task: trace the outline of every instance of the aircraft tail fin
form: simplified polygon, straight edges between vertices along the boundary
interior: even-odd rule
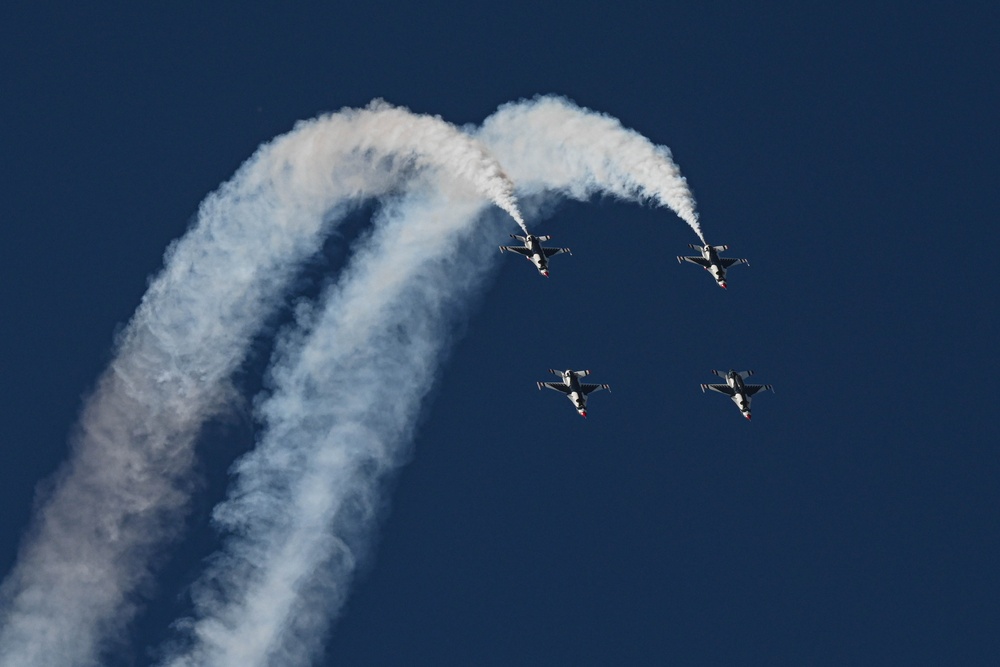
[[[739,372],[738,374],[741,378],[746,379],[751,376],[755,374],[753,370],[746,370],[748,371]]]

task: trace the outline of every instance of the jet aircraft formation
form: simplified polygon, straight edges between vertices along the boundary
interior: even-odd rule
[[[754,374],[753,370],[741,371],[730,370],[726,372],[711,370],[713,374],[726,380],[726,384],[701,384],[702,391],[711,390],[729,396],[747,420],[751,420],[751,397],[763,390],[773,390],[772,385],[745,385],[744,380]],[[570,369],[562,370],[548,369],[552,373],[561,377],[561,382],[536,382],[539,390],[546,388],[563,393],[573,404],[578,413],[583,417],[587,416],[587,400],[589,394],[602,389],[610,390],[609,384],[597,384],[581,383],[580,378],[590,375],[590,370],[577,371]],[[729,249],[728,245],[711,246],[707,244],[701,247],[689,243],[689,247],[700,252],[700,256],[677,256],[679,263],[688,262],[705,268],[721,288],[726,289],[726,272],[731,266],[742,264],[749,265],[748,259],[738,258],[723,258],[718,254]],[[499,246],[501,252],[511,251],[520,254],[532,262],[542,276],[549,277],[548,258],[563,253],[572,254],[569,248],[542,247],[542,243],[551,239],[548,235],[531,235],[522,236],[510,234],[512,238],[522,242],[519,246]]]

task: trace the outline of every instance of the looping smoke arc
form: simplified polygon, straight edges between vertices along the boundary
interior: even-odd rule
[[[299,124],[294,131],[260,148],[235,176],[202,204],[195,227],[167,251],[164,271],[155,279],[121,338],[114,359],[85,404],[69,460],[58,473],[54,491],[42,505],[14,569],[3,582],[0,624],[0,663],[6,666],[95,664],[101,639],[118,636],[134,612],[136,590],[150,579],[150,564],[160,547],[174,538],[189,495],[193,445],[202,422],[220,409],[228,394],[227,380],[245,356],[251,338],[280,303],[292,274],[357,202],[386,194],[417,173],[443,172],[519,217],[511,183],[480,143],[443,121],[378,102],[365,109],[344,111]]]
[[[244,358],[252,338],[280,303],[295,272],[354,205],[373,198],[381,203],[372,229],[339,277],[279,340],[269,374],[272,389],[255,410],[262,427],[256,448],[235,464],[232,488],[213,516],[225,544],[193,588],[193,616],[177,622],[181,640],[164,650],[164,665],[309,665],[344,600],[379,505],[380,480],[403,460],[425,394],[447,350],[451,328],[491,273],[501,218],[486,210],[490,203],[505,211],[526,231],[513,190],[536,197],[585,199],[600,194],[669,206],[701,237],[693,199],[669,152],[609,118],[551,96],[502,106],[473,137],[440,120],[379,102],[308,121],[261,148],[232,179],[203,203],[195,226],[166,252],[165,264],[120,340],[115,358],[84,407],[70,458],[59,473],[0,592],[0,665],[97,665],[102,651],[119,638],[136,612],[138,592],[152,579],[158,552],[176,538],[191,491],[192,447],[205,420],[223,409],[230,394],[228,379]]]

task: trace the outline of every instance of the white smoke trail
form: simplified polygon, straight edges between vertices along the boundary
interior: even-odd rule
[[[446,348],[450,322],[461,312],[497,257],[490,237],[467,244],[482,206],[439,193],[434,198],[412,196],[380,217],[374,237],[352,260],[351,267],[284,341],[272,369],[273,394],[258,406],[264,430],[257,448],[238,462],[234,487],[214,514],[218,527],[229,534],[224,549],[194,589],[195,618],[178,622],[188,643],[163,661],[169,667],[300,667],[310,663],[344,600],[378,511],[380,481],[405,457],[418,409]],[[600,193],[632,200],[653,200],[675,209],[699,232],[692,198],[666,151],[607,117],[576,107],[560,98],[545,98],[503,107],[485,123],[481,136],[501,155],[522,192],[551,200],[566,196],[585,199]]]
[[[579,107],[563,97],[543,96],[533,100],[506,104],[485,121],[478,135],[491,149],[517,185],[521,197],[538,193],[556,194],[584,201],[595,194],[611,195],[630,201],[649,201],[668,207],[689,225],[705,244],[693,197],[668,148],[655,145],[639,133],[625,128],[613,117]]]
[[[181,624],[194,643],[167,661],[170,666],[240,667],[306,665],[321,646],[332,614],[341,606],[379,506],[378,482],[404,458],[421,400],[431,386],[449,335],[448,323],[480,280],[495,246],[485,237],[469,249],[470,222],[482,211],[481,203],[439,193],[430,200],[411,195],[403,206],[383,212],[370,244],[355,255],[341,282],[324,296],[315,316],[300,324],[302,330],[283,341],[273,373],[274,394],[259,407],[266,431],[256,449],[236,465],[238,479],[227,501],[214,512],[219,526],[233,534],[194,592],[197,620]]]
[[[262,147],[228,182],[202,204],[196,225],[166,252],[165,268],[152,284],[119,342],[115,357],[84,407],[69,459],[57,475],[22,546],[18,562],[3,584],[0,608],[0,663],[6,667],[96,664],[103,647],[117,640],[135,611],[159,550],[178,533],[191,487],[192,446],[203,421],[220,410],[229,395],[226,381],[245,356],[250,340],[279,301],[296,267],[320,246],[325,232],[359,199],[383,195],[427,170],[440,170],[459,177],[521,222],[509,179],[476,141],[436,117],[418,116],[381,102],[363,110],[347,110],[298,125],[294,131]]]

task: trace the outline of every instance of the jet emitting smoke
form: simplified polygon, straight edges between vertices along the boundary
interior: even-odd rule
[[[318,308],[284,339],[271,372],[274,393],[257,410],[264,427],[258,446],[235,466],[237,478],[227,500],[215,509],[216,524],[229,534],[222,552],[195,587],[195,618],[179,622],[189,643],[164,661],[170,667],[214,666],[219,667],[297,667],[309,664],[343,603],[378,510],[380,480],[399,463],[408,448],[417,411],[445,351],[450,327],[499,255],[487,238],[468,246],[482,207],[453,196],[423,196],[413,192],[377,217],[374,237],[355,256],[338,284],[321,297]],[[693,200],[668,153],[609,117],[579,108],[557,97],[504,106],[486,122],[480,135],[503,160],[521,191],[551,201],[566,196],[582,199],[605,193],[629,200],[651,200],[671,207],[699,233]]]
[[[436,117],[421,116],[378,102],[363,110],[347,110],[298,125],[294,131],[262,147],[228,182],[202,204],[195,227],[167,251],[164,270],[153,282],[119,341],[115,357],[86,403],[72,445],[72,455],[57,475],[51,492],[42,503],[12,571],[3,584],[0,611],[0,663],[7,667],[54,665],[94,666],[105,643],[116,640],[136,610],[141,589],[149,584],[157,552],[179,532],[191,486],[192,445],[203,422],[221,409],[231,394],[226,381],[244,358],[250,341],[279,302],[299,264],[319,248],[324,236],[355,202],[394,190],[405,180],[435,170],[458,178],[511,214],[523,228],[510,180],[478,142]]]

